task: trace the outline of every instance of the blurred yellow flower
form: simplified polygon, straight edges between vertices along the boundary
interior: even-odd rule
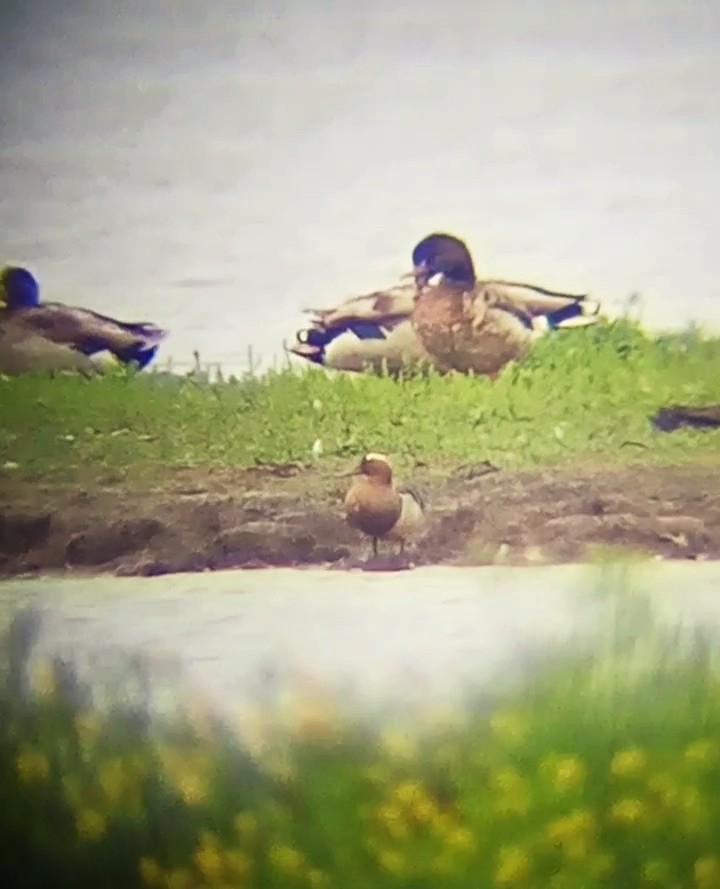
[[[663,772],[650,776],[648,780],[648,787],[651,792],[657,795],[665,806],[670,807],[675,805],[680,795],[680,789],[676,778],[671,774],[667,772]]]
[[[386,804],[379,807],[376,814],[379,822],[381,823],[388,835],[395,839],[405,839],[409,834],[409,828],[401,808],[395,804]]]
[[[717,855],[709,855],[699,858],[694,865],[694,875],[696,886],[700,889],[720,889],[720,857]]]
[[[102,723],[98,714],[91,712],[82,712],[77,714],[74,720],[74,724],[79,743],[83,749],[87,750],[92,748],[97,740],[102,730]]]
[[[143,883],[149,887],[160,887],[163,883],[163,872],[160,866],[153,858],[147,857],[141,857],[139,864],[139,872]]]
[[[22,751],[17,755],[15,763],[17,775],[22,782],[29,783],[42,780],[48,777],[50,770],[48,759],[43,753],[31,749],[27,749]]]
[[[219,882],[223,874],[224,869],[223,862],[219,849],[213,845],[208,845],[202,844],[195,852],[193,856],[193,860],[200,874],[209,882]]]
[[[720,745],[710,740],[700,740],[688,745],[684,753],[685,762],[692,767],[697,768],[701,768],[715,765],[720,755]]]
[[[645,753],[637,747],[616,752],[611,763],[610,769],[612,774],[617,777],[624,778],[631,778],[636,777],[644,771],[647,765],[647,757]]]
[[[438,811],[432,819],[431,826],[435,833],[441,836],[445,836],[456,827],[456,823],[450,815],[446,813]]]
[[[275,844],[270,849],[268,857],[271,865],[280,873],[286,876],[295,876],[299,874],[303,871],[305,864],[305,859],[302,853],[298,850],[285,845]]]
[[[56,689],[56,678],[54,665],[50,659],[38,659],[35,664],[31,667],[29,679],[30,688],[33,694],[40,698],[47,699],[51,698],[55,695]]]
[[[405,781],[397,786],[393,792],[394,798],[400,803],[405,806],[410,807],[418,801],[426,797],[426,791],[418,781]]]
[[[252,814],[245,812],[241,812],[236,815],[234,819],[234,827],[236,832],[241,839],[249,843],[253,841],[257,836],[258,828],[257,820]]]
[[[393,759],[400,761],[411,761],[416,757],[418,747],[416,737],[408,731],[397,728],[387,728],[380,734],[379,741],[379,745],[381,750]]]
[[[492,787],[500,794],[493,800],[493,808],[497,815],[501,816],[526,815],[530,808],[532,799],[531,787],[528,781],[514,768],[504,768],[497,771],[491,778]]]
[[[184,770],[179,770],[172,778],[175,788],[184,802],[189,806],[195,806],[200,805],[206,801],[208,796],[208,789],[207,782],[201,774],[189,768]]]
[[[225,867],[233,877],[240,878],[247,877],[251,872],[253,868],[253,863],[247,854],[240,849],[231,848],[226,850],[223,857]]]
[[[107,822],[105,816],[93,809],[85,808],[76,813],[75,822],[76,832],[81,839],[91,842],[98,841],[105,835],[107,827]]]
[[[651,885],[659,886],[663,886],[671,885],[673,878],[673,871],[666,861],[659,859],[652,859],[645,863],[642,868],[642,875],[644,880]]]
[[[446,833],[444,840],[448,848],[458,852],[471,852],[476,846],[476,840],[474,834],[468,829],[464,827],[458,827]]]
[[[562,792],[579,789],[583,786],[586,778],[586,769],[581,759],[575,756],[569,756],[567,757],[557,758],[551,771],[553,787],[558,792]]]
[[[494,877],[494,881],[497,886],[515,886],[526,882],[530,876],[532,869],[532,859],[526,850],[521,847],[502,847],[499,852],[497,865]]]
[[[195,881],[192,872],[186,868],[177,868],[167,873],[164,878],[164,883],[165,889],[194,889]]]
[[[610,810],[610,819],[614,822],[628,826],[636,825],[645,821],[647,816],[647,809],[643,802],[636,798],[624,798],[613,804]]]
[[[394,876],[402,876],[406,871],[406,862],[403,856],[398,852],[390,850],[382,850],[378,856],[378,863],[381,869]]]
[[[327,875],[317,869],[310,869],[307,874],[307,882],[310,889],[325,889],[330,886],[330,881]]]
[[[493,734],[501,741],[511,746],[515,746],[520,744],[525,740],[529,733],[530,729],[529,721],[525,715],[517,711],[498,711],[491,716],[490,721],[490,728]]]
[[[574,847],[576,853],[582,848],[588,848],[597,833],[597,823],[593,814],[587,810],[576,810],[568,815],[552,821],[545,830],[550,842],[554,845],[569,849]],[[573,857],[572,853],[569,857]]]
[[[107,802],[111,807],[117,804],[122,798],[125,792],[126,784],[125,766],[123,762],[120,758],[116,757],[100,763],[98,770],[98,782]]]

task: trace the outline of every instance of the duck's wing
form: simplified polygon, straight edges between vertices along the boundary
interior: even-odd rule
[[[36,333],[57,343],[67,344],[86,355],[91,355],[101,351],[110,351],[123,361],[137,360],[141,363],[147,363],[147,356],[152,357],[167,332],[153,324],[133,322],[121,322],[90,310],[57,303],[46,303],[39,306],[14,311],[13,315],[17,322],[25,325]]]
[[[354,322],[369,322],[381,325],[391,324],[410,316],[414,308],[416,289],[413,284],[402,284],[389,289],[351,298],[334,308],[304,310],[315,316],[315,322],[328,329],[345,326]]]
[[[505,305],[514,305],[527,316],[546,319],[550,328],[587,325],[596,322],[600,309],[600,303],[592,299],[586,294],[574,294],[551,290],[535,285],[499,280],[488,280],[480,284],[498,300]]]
[[[65,371],[74,371],[89,377],[95,376],[99,371],[90,358],[67,345],[50,340],[24,326],[2,322],[0,326],[0,373],[11,375],[30,373],[49,373]]]

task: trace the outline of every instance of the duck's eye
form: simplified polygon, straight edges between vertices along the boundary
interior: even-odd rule
[[[307,329],[303,329],[297,332],[296,337],[299,343],[303,344],[307,344],[309,339],[309,333]]]

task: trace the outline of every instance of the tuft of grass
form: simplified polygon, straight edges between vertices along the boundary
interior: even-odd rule
[[[201,699],[182,693],[173,714],[152,715],[136,663],[132,696],[122,689],[99,710],[68,663],[33,661],[31,635],[12,628],[0,692],[0,843],[0,878],[5,886],[43,887],[64,878],[75,887],[187,889],[221,886],[273,889],[297,887],[492,887],[594,889],[610,886],[716,887],[720,879],[717,826],[720,818],[720,680],[710,644],[683,645],[659,632],[630,599],[609,588],[627,582],[604,576],[602,591],[614,599],[609,654],[599,661],[571,655],[545,666],[525,688],[507,689],[454,712],[419,711],[412,722],[359,720],[330,695],[308,688],[276,710],[262,705],[221,721]],[[638,638],[652,654],[630,668]]]
[[[720,339],[704,339],[695,331],[652,338],[631,321],[621,320],[544,338],[525,362],[509,367],[495,384],[484,378],[432,375],[396,381],[382,376],[329,374],[321,370],[285,368],[233,381],[204,385],[183,377],[119,372],[92,381],[70,376],[49,379],[32,375],[0,381],[0,464],[31,476],[64,477],[90,466],[115,471],[129,467],[153,473],[181,465],[250,466],[261,462],[310,461],[320,445],[323,459],[356,455],[366,450],[384,450],[404,462],[454,463],[488,459],[509,469],[574,462],[622,464],[635,462],[680,463],[713,459],[717,447],[712,434],[685,429],[670,435],[654,432],[647,418],[668,403],[720,402]]]

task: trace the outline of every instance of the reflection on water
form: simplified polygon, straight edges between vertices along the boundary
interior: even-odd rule
[[[264,356],[279,352],[282,339],[293,329],[300,309],[384,285],[406,269],[412,244],[430,229],[455,229],[471,241],[480,272],[595,294],[611,307],[638,289],[648,297],[646,316],[651,323],[681,325],[690,318],[720,322],[711,235],[720,226],[720,119],[716,113],[720,34],[719,4],[661,0],[476,3],[447,0],[440,11],[435,0],[295,3],[279,0],[241,5],[219,0],[198,15],[195,3],[173,0],[49,4],[31,0],[4,6],[0,150],[0,187],[5,259],[30,264],[41,276],[49,296],[79,299],[95,309],[151,319],[173,330],[165,352],[188,362],[195,346],[206,360],[243,365],[250,342]]]
[[[281,569],[258,572],[222,572],[152,578],[118,578],[15,580],[0,584],[2,608],[34,602],[44,609],[39,652],[74,652],[95,671],[107,653],[116,649],[141,651],[159,661],[177,656],[193,678],[211,696],[234,703],[249,695],[280,692],[303,677],[316,679],[358,700],[414,701],[447,698],[469,683],[493,683],[525,673],[543,653],[603,631],[603,590],[609,588],[649,594],[660,614],[713,626],[720,618],[720,569],[716,563],[647,563],[629,570],[572,565],[535,568],[426,568],[395,574],[349,573]]]

